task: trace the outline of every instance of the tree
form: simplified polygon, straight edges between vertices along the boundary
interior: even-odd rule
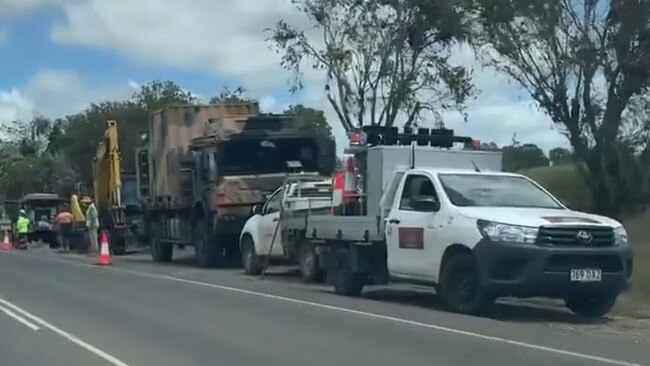
[[[502,148],[503,156],[503,170],[511,172],[517,172],[524,169],[528,169],[536,167],[549,166],[549,160],[538,146],[534,144],[514,144],[509,146],[505,146]]]
[[[0,126],[0,131],[7,136],[8,140],[18,145],[19,151],[22,155],[28,155],[33,156],[39,154],[47,144],[47,138],[51,132],[52,122],[47,118],[40,116],[35,116],[33,119],[27,122],[19,120],[11,121],[10,123]]]
[[[292,105],[283,113],[294,117],[295,129],[302,132],[307,132],[313,135],[319,135],[332,140],[334,139],[330,126],[326,119],[325,115],[323,111],[303,106],[302,104]]]
[[[438,23],[444,29],[430,28],[420,7],[409,7],[405,5],[418,0],[291,0],[308,18],[316,30],[309,34],[280,19],[271,30],[268,40],[282,55],[281,65],[293,73],[292,92],[302,88],[303,65],[307,61],[314,69],[322,71],[326,75],[325,92],[328,100],[346,131],[368,124],[393,126],[401,117],[407,125],[414,124],[429,113],[439,115],[440,111],[454,107],[462,111],[465,102],[472,92],[469,73],[465,68],[449,63],[450,47],[454,36],[462,37],[461,16],[450,6],[445,8],[444,16],[450,24]],[[321,38],[314,38],[311,34],[319,34]],[[425,1],[418,1],[422,4],[431,4]]]
[[[149,111],[159,109],[169,104],[177,103],[182,104],[189,104],[196,103],[197,99],[193,94],[187,91],[172,81],[160,81],[156,80],[148,83],[140,87],[140,90],[135,93],[132,97],[132,101]]]
[[[64,154],[78,173],[83,185],[87,187],[92,187],[92,162],[95,156],[97,145],[102,138],[109,119],[118,121],[118,127],[122,160],[122,166],[125,171],[135,171],[135,148],[142,145],[143,141],[142,137],[148,134],[150,113],[169,104],[196,104],[196,98],[191,94],[175,83],[170,81],[153,81],[142,86],[129,100],[121,101],[106,101],[91,105],[84,111],[61,119],[54,124],[59,131],[53,130],[50,135],[52,139],[49,144],[52,150]]]
[[[549,158],[553,166],[573,163],[573,156],[572,152],[565,148],[560,147],[556,147],[549,151]]]
[[[498,146],[494,141],[486,143],[481,143],[480,146],[480,150],[491,151],[495,151],[499,150]]]
[[[227,86],[224,86],[222,90],[218,95],[214,96],[210,99],[209,103],[228,103],[245,102],[249,102],[254,101],[253,99],[248,97],[246,89],[242,87],[238,87],[234,90],[230,90]]]
[[[630,202],[623,187],[624,174],[617,142],[623,123],[622,115],[632,99],[647,89],[650,72],[650,2],[640,0],[468,0],[466,11],[477,21],[474,41],[484,61],[512,78],[529,91],[532,97],[565,132],[573,149],[575,156],[590,173],[591,192],[595,199],[597,211],[614,216],[620,213],[623,205]]]

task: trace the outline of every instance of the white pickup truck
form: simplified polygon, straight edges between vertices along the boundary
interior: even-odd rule
[[[304,279],[308,282],[318,281],[322,279],[323,273],[316,256],[314,245],[306,241],[300,241],[296,242],[288,240],[286,230],[278,226],[281,216],[284,221],[299,217],[304,217],[308,213],[314,213],[327,212],[331,210],[332,196],[332,184],[331,179],[300,177],[290,178],[284,184],[268,197],[264,204],[253,208],[253,215],[246,222],[240,235],[240,248],[242,255],[242,265],[246,274],[256,275],[261,273],[263,264],[267,259],[274,262],[298,262]]]
[[[323,267],[327,269],[328,282],[334,286],[337,294],[358,296],[365,285],[381,284],[396,280],[433,286],[451,310],[463,313],[481,313],[487,310],[498,296],[563,298],[568,307],[577,314],[588,316],[602,316],[611,309],[620,293],[628,286],[632,270],[632,258],[626,232],[621,223],[609,218],[570,210],[541,186],[525,176],[484,169],[500,170],[500,157],[479,151],[454,151],[418,146],[419,166],[414,168],[399,168],[386,172],[387,168],[396,164],[389,156],[408,156],[408,146],[374,146],[359,155],[365,167],[361,175],[366,181],[367,214],[352,216],[317,214],[308,216],[302,230],[304,239],[320,244],[318,250]],[[475,169],[457,169],[468,166],[474,165]]]

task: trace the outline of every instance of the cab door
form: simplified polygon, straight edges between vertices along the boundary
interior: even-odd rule
[[[388,259],[388,268],[391,275],[424,280],[435,280],[435,275],[431,255],[437,252],[436,247],[442,244],[437,241],[438,234],[435,229],[440,226],[441,220],[439,198],[432,178],[425,173],[409,173],[402,181],[400,188],[395,196],[393,205],[385,220],[386,226],[386,239]]]
[[[267,201],[263,207],[261,225],[261,240],[262,242],[259,248],[255,248],[259,252],[256,254],[264,256],[268,255],[273,239],[274,234],[275,234],[275,241],[274,240],[272,255],[283,255],[280,228],[278,228],[276,235],[275,232],[279,223],[282,197],[283,199],[283,189],[277,189]]]

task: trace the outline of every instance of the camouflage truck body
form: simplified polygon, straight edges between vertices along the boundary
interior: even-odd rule
[[[335,154],[333,142],[322,138],[296,133],[288,117],[275,115],[259,115],[257,104],[224,104],[203,106],[176,106],[152,116],[149,149],[150,153],[141,150],[138,154],[138,166],[139,194],[148,202],[146,219],[154,261],[170,261],[174,245],[191,245],[195,247],[199,264],[206,267],[220,264],[228,258],[235,260],[239,256],[237,238],[254,205],[264,202],[267,195],[279,187],[287,176],[296,171],[317,175],[329,175],[334,168]]]

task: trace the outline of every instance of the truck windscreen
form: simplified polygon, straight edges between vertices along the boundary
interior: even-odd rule
[[[231,140],[220,143],[217,164],[220,175],[261,174],[286,173],[298,171],[307,171],[312,172],[318,170],[318,146],[314,138],[305,137],[301,138],[285,138],[277,139],[251,138]]]
[[[138,202],[137,187],[137,181],[135,177],[129,177],[123,177],[122,180],[121,195],[122,203],[126,206],[136,206],[140,203]]]

